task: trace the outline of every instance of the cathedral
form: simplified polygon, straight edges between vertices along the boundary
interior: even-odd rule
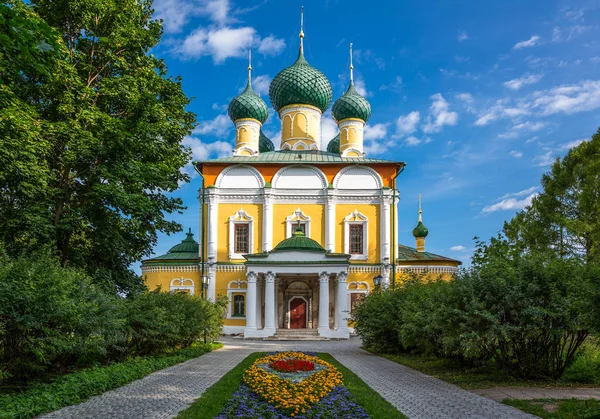
[[[281,120],[281,142],[278,150],[261,129],[268,116],[268,105],[252,88],[250,64],[246,89],[229,104],[228,113],[235,127],[235,145],[231,156],[193,163],[203,183],[200,189],[199,240],[195,240],[190,230],[184,240],[165,254],[142,262],[142,275],[149,289],[160,286],[163,291],[197,294],[213,300],[222,295],[229,299],[224,328],[225,334],[242,334],[247,338],[276,338],[292,330],[326,338],[348,338],[351,330],[348,320],[353,309],[366,294],[399,282],[404,274],[412,271],[448,276],[458,269],[459,261],[427,252],[424,244],[429,231],[423,223],[420,201],[417,225],[414,229],[415,247],[398,244],[398,226],[397,209],[399,198],[397,180],[406,163],[367,157],[363,147],[363,130],[371,115],[371,104],[354,88],[352,54],[350,49],[350,80],[346,92],[333,103],[332,113],[340,132],[332,139],[321,139],[321,117],[331,104],[333,97],[331,85],[326,76],[306,61],[303,49],[304,33],[301,29],[298,57],[292,65],[282,70],[270,83],[269,101]]]

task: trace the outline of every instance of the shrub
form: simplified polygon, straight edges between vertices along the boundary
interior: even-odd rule
[[[10,260],[5,257],[0,266],[0,378],[12,377],[20,379],[45,372],[50,369],[59,370],[80,361],[85,362],[104,358],[109,349],[119,347],[125,340],[119,299],[106,294],[92,284],[86,274],[78,270],[61,267],[55,258],[45,252],[35,256]]]

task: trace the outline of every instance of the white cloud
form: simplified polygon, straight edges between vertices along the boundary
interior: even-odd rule
[[[188,35],[185,39],[177,51],[184,59],[195,59],[204,56],[212,56],[214,62],[218,64],[232,57],[244,57],[247,53],[248,45],[252,44],[256,35],[255,29],[251,27],[232,28],[226,27],[215,29],[198,28]]]
[[[269,36],[261,40],[258,48],[258,52],[265,56],[272,55],[277,55],[284,49],[286,45],[284,40],[277,38],[273,35],[269,35]]]
[[[204,121],[200,121],[198,126],[193,130],[194,134],[207,135],[212,135],[220,137],[224,136],[234,127],[227,115],[219,115],[212,120]]]
[[[525,75],[521,77],[507,81],[503,85],[513,90],[518,90],[523,86],[536,83],[541,80],[544,74],[531,74],[529,75]]]
[[[522,158],[523,156],[523,152],[515,150],[511,150],[509,154],[513,157],[518,158]]]
[[[520,200],[514,198],[510,198],[504,199],[499,202],[492,205],[485,206],[482,210],[483,213],[490,213],[498,211],[517,210],[522,209],[531,204],[532,199],[538,194],[534,193]]]
[[[374,125],[365,125],[364,130],[363,138],[366,140],[376,140],[385,138],[387,135],[387,124],[379,123]]]
[[[321,120],[321,150],[326,150],[327,146],[332,139],[337,135],[338,131],[338,127],[336,123],[331,116],[323,116]]]
[[[574,140],[564,144],[560,147],[560,150],[569,150],[575,147],[576,147],[582,143],[590,140],[587,138],[585,139],[580,139]]]
[[[470,61],[469,57],[465,57],[457,55],[455,55],[455,61],[458,63],[465,63]]]
[[[537,45],[539,40],[540,40],[540,36],[535,35],[528,39],[529,40],[519,42],[513,46],[512,50],[516,50]]]
[[[473,96],[469,93],[460,93],[455,95],[456,98],[468,104],[472,104],[474,101],[474,100]]]
[[[358,93],[363,96],[365,97],[369,97],[372,93],[368,91],[364,80],[360,75],[356,75],[354,78],[354,86]]]
[[[402,89],[403,82],[401,77],[400,76],[396,76],[394,80],[389,84],[385,85],[382,85],[379,90],[388,90],[392,91],[397,92],[401,91]]]
[[[508,193],[499,198],[501,200],[513,197],[518,197],[523,196],[530,195],[537,191],[539,188],[539,186],[533,186],[527,189],[512,193]]]
[[[448,103],[439,92],[431,96],[432,102],[430,109],[430,113],[426,120],[426,124],[422,127],[424,133],[431,133],[440,132],[445,125],[452,126],[457,125],[458,115],[456,112],[450,112]]]
[[[419,139],[413,136],[412,136],[405,138],[405,143],[409,146],[415,146],[421,144],[422,141]]]
[[[507,105],[506,101],[502,100],[498,100],[493,106],[486,110],[482,112],[478,118],[475,123],[476,126],[482,126],[486,125],[492,121],[501,118],[516,118],[527,114],[530,112],[524,107],[514,107]]]
[[[396,131],[397,135],[402,136],[406,135],[411,134],[417,130],[417,126],[420,121],[420,113],[417,111],[413,111],[406,115],[398,117],[396,124]]]
[[[600,107],[600,81],[585,80],[577,84],[565,85],[542,91],[535,92],[532,96],[533,100],[531,106],[539,110],[544,115],[549,115],[561,112],[568,114],[585,111],[593,110]]]
[[[155,17],[163,20],[163,27],[166,33],[176,33],[181,32],[192,17],[199,16],[206,16],[213,22],[219,25],[223,25],[227,22],[232,22],[230,10],[231,9],[229,0],[156,0],[153,5],[155,10]]]
[[[533,132],[538,131],[542,129],[546,126],[546,124],[542,122],[537,122],[525,121],[527,122],[520,123],[513,126],[514,131],[515,130],[522,130],[531,131]]]
[[[271,77],[268,75],[261,75],[254,78],[253,77],[252,85],[255,92],[260,95],[268,95],[270,83],[271,83]]]
[[[449,250],[454,251],[463,251],[467,249],[464,246],[460,245],[456,245],[449,248],[451,249]]]
[[[233,147],[230,143],[223,141],[217,141],[210,143],[205,143],[199,138],[192,136],[187,136],[182,140],[182,144],[190,148],[192,152],[192,161],[204,161],[213,158],[225,157],[226,156],[231,155]]]
[[[540,167],[545,167],[550,165],[554,162],[555,158],[555,156],[552,150],[549,150],[544,153],[533,158],[534,165]]]
[[[457,38],[459,42],[465,41],[465,40],[469,39],[468,33],[465,31],[459,31],[458,36],[458,38]]]

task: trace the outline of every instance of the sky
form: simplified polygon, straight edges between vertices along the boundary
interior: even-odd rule
[[[488,240],[540,191],[540,180],[554,159],[593,135],[600,125],[600,1],[527,0],[379,1],[333,0],[243,1],[225,0],[155,0],[155,17],[163,20],[164,36],[152,53],[166,61],[171,76],[181,76],[184,93],[193,99],[189,107],[197,116],[198,126],[183,142],[192,149],[194,161],[231,155],[234,142],[234,126],[227,116],[227,103],[244,89],[247,77],[247,52],[250,45],[253,51],[253,87],[269,105],[271,114],[263,129],[278,147],[281,125],[268,100],[268,86],[274,75],[294,62],[299,48],[300,8],[305,7],[305,54],[308,62],[328,76],[336,100],[347,88],[349,77],[349,43],[354,45],[355,85],[371,104],[373,113],[365,129],[365,149],[367,156],[406,162],[406,168],[397,180],[401,198],[398,208],[399,243],[415,246],[411,232],[417,222],[418,194],[422,195],[424,224],[430,229],[425,250],[469,263],[475,236]],[[193,178],[172,195],[181,197],[188,210],[168,217],[181,223],[185,231],[191,227],[197,240],[199,207],[197,199],[201,181],[189,165],[185,169]],[[154,254],[162,254],[185,237],[183,232],[169,236],[160,235]],[[338,133],[329,109],[324,115],[321,129],[325,144]]]

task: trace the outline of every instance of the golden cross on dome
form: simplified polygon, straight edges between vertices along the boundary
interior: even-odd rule
[[[352,53],[353,45],[354,44],[350,43],[350,77],[350,81],[353,82],[353,63],[352,59],[353,51]]]
[[[420,193],[418,196],[419,209],[418,214],[419,212],[419,216],[418,221],[421,222],[422,222],[422,204],[421,199],[422,197]]]
[[[252,55],[250,46],[249,45],[248,56],[248,61],[249,59],[248,68],[248,83],[251,83],[251,75],[252,65],[251,63],[252,59]]]
[[[304,6],[302,6],[301,9],[301,14],[300,33],[299,35],[300,39],[300,48],[303,52],[303,43],[304,33],[303,29],[304,23]]]

